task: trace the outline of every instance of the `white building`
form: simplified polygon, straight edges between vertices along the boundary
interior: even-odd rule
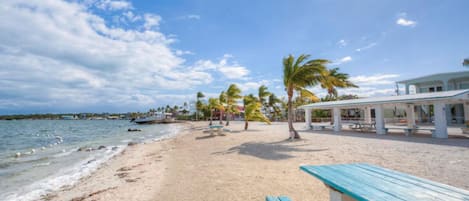
[[[469,71],[464,72],[444,73],[426,76],[422,77],[398,82],[400,84],[404,84],[406,91],[405,95],[396,96],[380,97],[358,99],[315,103],[299,107],[306,111],[305,120],[307,128],[311,126],[311,111],[315,109],[331,109],[333,114],[333,127],[334,131],[341,131],[342,127],[341,113],[341,109],[350,109],[357,108],[363,110],[364,116],[363,121],[369,123],[372,121],[371,114],[371,109],[375,112],[374,128],[377,134],[386,134],[390,128],[385,125],[384,116],[384,108],[398,107],[404,109],[406,114],[406,122],[407,126],[403,128],[405,132],[418,130],[416,123],[428,123],[435,127],[427,129],[432,132],[432,136],[438,138],[447,138],[448,134],[447,127],[448,123],[463,123],[469,119]],[[410,93],[412,88],[415,93]]]
[[[405,94],[422,93],[430,93],[444,91],[456,90],[465,89],[469,89],[469,71],[464,71],[462,72],[458,72],[442,73],[430,75],[425,76],[412,79],[405,80],[397,82],[399,84],[403,84],[405,87]],[[446,119],[448,124],[463,124],[469,120],[464,118],[464,108],[463,104],[448,104],[445,111],[446,115]],[[427,122],[432,122],[433,117],[432,112],[432,107],[427,105],[426,106],[418,107],[416,109],[418,119],[416,121],[424,123]]]

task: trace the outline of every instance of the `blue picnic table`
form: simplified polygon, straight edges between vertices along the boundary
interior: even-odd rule
[[[209,126],[210,132],[210,134],[213,134],[213,129],[216,129],[218,134],[220,135],[222,134],[221,131],[221,129],[225,126],[221,125],[211,125]]]
[[[387,201],[403,200],[416,201],[422,200],[429,201],[469,201],[469,191],[461,189],[448,185],[432,181],[407,174],[372,165],[360,163],[348,164],[326,165],[312,166],[313,165],[300,166],[300,169],[308,173],[322,181],[330,188],[330,200],[338,201],[349,200],[368,201],[366,200]]]

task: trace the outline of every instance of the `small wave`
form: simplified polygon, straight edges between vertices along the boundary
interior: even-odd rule
[[[54,158],[57,158],[67,156],[73,153],[75,150],[72,149],[68,151],[62,150],[63,151],[57,154],[53,155]]]
[[[6,194],[0,196],[0,197],[4,197],[5,201],[24,200],[22,201],[36,200],[40,198],[40,196],[60,189],[60,187],[67,184],[72,185],[76,183],[79,179],[90,174],[94,171],[104,162],[108,160],[114,156],[120,153],[124,150],[125,146],[118,146],[118,149],[103,156],[93,155],[84,160],[81,161],[74,166],[60,171],[56,174],[50,177],[40,180],[22,188],[16,192],[10,192]],[[43,163],[44,166],[51,164]]]

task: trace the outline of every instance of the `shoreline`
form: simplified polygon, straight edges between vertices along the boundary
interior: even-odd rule
[[[132,159],[132,153],[136,153],[147,150],[152,150],[145,147],[163,143],[165,141],[175,138],[179,135],[183,135],[187,129],[191,127],[191,123],[189,122],[184,123],[178,124],[178,131],[169,133],[165,135],[163,135],[156,139],[149,139],[143,142],[137,143],[130,142],[120,151],[98,165],[98,167],[89,173],[81,177],[72,184],[67,184],[62,186],[57,190],[51,192],[40,196],[39,200],[84,200],[87,196],[86,194],[82,195],[78,195],[82,189],[80,187],[84,187],[89,190],[91,195],[96,195],[114,188],[113,186],[106,189],[101,189],[102,183],[94,183],[93,178],[97,177],[101,179],[104,175],[108,180],[112,176],[117,176],[121,179],[124,179],[125,182],[132,183],[140,178],[128,178],[128,171],[141,165],[141,164],[115,169],[114,166],[121,166],[125,165],[125,161]],[[119,172],[113,175],[108,173],[112,171]],[[97,191],[91,190],[98,187]],[[91,185],[88,189],[85,185]],[[76,189],[80,189],[77,193]]]
[[[287,195],[295,201],[308,200],[328,200],[328,190],[321,182],[298,169],[301,164],[329,164],[363,162],[381,166],[464,189],[469,190],[469,181],[465,180],[469,175],[468,167],[469,139],[440,139],[398,136],[380,136],[352,132],[341,135],[324,132],[301,131],[302,124],[294,124],[304,139],[296,141],[286,141],[288,136],[286,123],[276,122],[269,126],[258,122],[250,122],[248,131],[243,130],[244,122],[233,121],[229,127],[233,131],[222,136],[217,135],[211,136],[201,130],[207,127],[208,122],[191,122],[172,138],[150,143],[127,147],[122,154],[117,155],[88,177],[81,179],[76,185],[65,188],[40,200],[164,200],[198,200],[202,201],[213,200],[262,200],[267,195]]]

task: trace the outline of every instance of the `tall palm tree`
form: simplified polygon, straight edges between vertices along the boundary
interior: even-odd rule
[[[233,113],[238,113],[239,111],[237,105],[237,100],[238,100],[243,97],[241,95],[241,91],[235,84],[231,84],[226,92],[226,111],[227,117],[226,122],[226,126],[229,126],[229,121]]]
[[[201,100],[200,99],[205,97],[205,95],[201,92],[197,92],[196,98],[197,96],[196,107],[196,121],[198,121],[198,117],[199,111],[203,108],[203,104]]]
[[[209,125],[212,125],[213,113],[213,111],[217,108],[219,108],[219,100],[216,98],[209,98],[208,103],[208,108],[210,112],[210,121]]]
[[[224,106],[226,103],[226,95],[225,91],[222,91],[219,96],[219,101],[220,105],[219,106],[220,114],[219,114],[220,116],[219,121],[220,125],[223,124],[222,117],[223,119],[223,111],[225,110]]]
[[[243,97],[244,109],[244,113],[245,125],[244,129],[247,130],[248,128],[248,122],[251,121],[255,120],[263,122],[266,122],[267,124],[271,124],[268,118],[264,116],[264,115],[261,111],[261,102],[252,94]]]
[[[349,76],[348,74],[339,72],[340,68],[333,68],[324,71],[320,79],[320,84],[323,89],[326,89],[331,99],[335,99],[338,97],[337,88],[343,88],[358,87],[358,86],[349,81]]]
[[[288,104],[288,122],[290,137],[291,139],[295,138],[299,140],[300,136],[293,126],[293,111],[292,98],[294,94],[294,91],[296,91],[304,97],[308,97],[312,100],[318,100],[314,93],[307,90],[306,87],[313,86],[319,83],[322,75],[327,69],[325,65],[330,62],[324,59],[308,60],[309,56],[302,54],[295,60],[294,56],[290,55],[283,59],[283,77],[285,89],[287,93],[288,99],[287,106]]]

